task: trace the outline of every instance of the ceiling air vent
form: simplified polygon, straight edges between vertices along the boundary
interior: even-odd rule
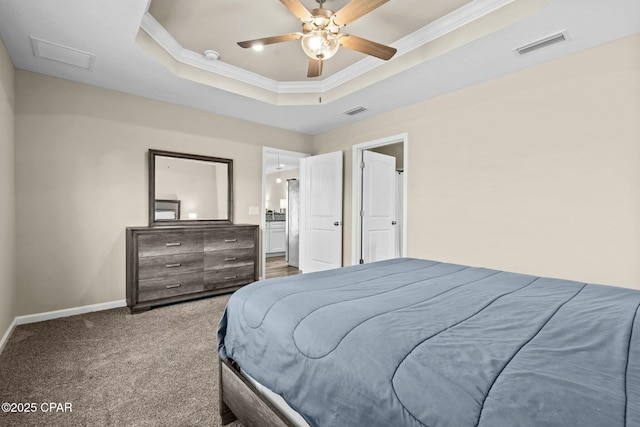
[[[367,109],[361,106],[356,106],[358,107],[355,107],[343,112],[343,114],[349,115],[350,117],[363,112],[368,110]]]
[[[514,50],[518,55],[523,56],[531,53],[538,50],[569,40],[568,34],[564,30],[563,32],[557,33],[538,40],[524,46],[518,48]]]

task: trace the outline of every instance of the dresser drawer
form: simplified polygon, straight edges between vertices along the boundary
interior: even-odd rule
[[[239,267],[205,271],[204,276],[205,285],[204,286],[206,290],[210,290],[236,286],[247,284],[255,281],[255,274],[254,265],[246,266]]]
[[[255,250],[253,249],[230,249],[232,250],[220,251],[212,251],[204,253],[204,268],[206,271],[211,270],[216,270],[225,269],[233,267],[250,266],[254,266]]]
[[[138,301],[142,302],[180,295],[200,292],[204,290],[203,281],[203,272],[195,273],[145,279],[138,280]]]
[[[140,235],[138,239],[138,256],[141,258],[145,257],[198,252],[202,252],[203,248],[203,234],[200,230],[193,232],[159,232],[144,234]]]
[[[255,245],[255,241],[256,227],[230,227],[228,228],[220,228],[216,230],[206,231],[204,233],[204,251],[213,251],[246,248],[253,248]]]
[[[157,277],[163,277],[191,273],[201,272],[203,268],[203,255],[201,251],[200,253],[192,253],[147,257],[141,257],[138,262],[138,278],[143,279]]]

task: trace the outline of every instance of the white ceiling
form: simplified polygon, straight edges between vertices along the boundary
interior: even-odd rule
[[[141,26],[148,15],[149,0],[0,0],[0,34],[16,68],[22,69],[251,121],[313,135],[382,113],[611,41],[640,31],[640,0],[552,0],[538,13],[519,22],[441,54],[385,74],[379,71],[403,62],[411,55],[396,56],[385,66],[371,65],[366,58],[351,64],[365,69],[370,82],[337,96],[327,96],[330,102],[314,105],[282,105],[195,81],[178,77],[167,69],[159,59],[140,43]],[[413,3],[415,8],[427,7],[429,3],[406,0],[393,0],[358,21],[364,25],[368,18],[403,27],[404,3]],[[252,25],[245,39],[289,32],[287,27],[278,32],[271,24],[280,28],[280,19],[296,21],[277,0],[260,1],[280,18],[260,28]],[[514,54],[512,49],[565,29],[571,40],[522,57]],[[238,22],[244,18],[244,13],[252,11],[256,0],[208,0],[210,4],[220,5],[231,17],[238,6]],[[48,48],[55,52],[56,44],[81,51],[68,53],[79,65],[87,64],[89,69],[47,59]],[[372,34],[364,27],[354,34],[386,43],[384,32]],[[40,39],[55,45],[40,45],[42,57],[35,57],[31,38]],[[366,107],[367,111],[351,118],[342,112],[359,105]],[[266,47],[259,58],[278,62],[280,58]],[[325,76],[314,83],[322,95],[331,76]],[[488,6],[501,0],[474,0],[466,6]],[[280,82],[290,78],[275,72],[264,78]],[[301,64],[286,64],[287,71],[307,68],[303,59]],[[211,47],[222,52],[221,61],[227,56],[223,48]],[[309,7],[313,7],[312,0],[302,0]],[[512,0],[524,3],[543,0]],[[211,16],[211,27],[216,25],[215,16]],[[183,47],[183,52],[192,53],[190,47]],[[394,19],[382,19],[379,15],[387,15]],[[176,6],[188,1],[174,1]],[[335,10],[329,3],[325,7]],[[201,49],[204,44],[192,48]]]

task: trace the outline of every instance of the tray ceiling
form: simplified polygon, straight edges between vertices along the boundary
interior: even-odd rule
[[[219,52],[221,61],[280,82],[306,80],[308,58],[302,51],[299,40],[266,46],[262,51],[241,48],[236,43],[240,41],[301,31],[301,23],[277,0],[266,1],[246,0],[224,1],[200,0],[181,1],[169,0],[152,0],[148,11],[173,37],[184,48],[201,54],[210,49]],[[395,0],[387,3],[345,27],[344,32],[384,44],[389,45],[465,5],[472,0],[432,0],[425,4],[424,0]],[[321,79],[326,78],[366,57],[366,55],[341,47],[336,55],[325,63]],[[328,0],[323,6],[335,12],[347,4],[350,0]],[[308,9],[319,7],[315,0],[301,0]]]
[[[298,41],[265,46],[261,53],[237,46],[237,41],[258,38],[265,35],[276,35],[299,31],[299,21],[278,1],[260,2],[258,7],[250,7],[255,3],[248,0],[237,0],[225,15],[226,1],[168,2],[164,0],[154,0],[143,18],[137,42],[176,76],[276,105],[313,105],[332,102],[495,32],[537,14],[548,4],[550,0],[467,0],[432,1],[427,8],[417,0],[390,1],[347,26],[345,33],[349,33],[390,45],[397,49],[397,54],[388,62],[340,47],[337,55],[324,62],[327,71],[318,78],[300,80],[300,76],[305,76],[308,62]],[[209,48],[222,56],[211,61],[205,53]],[[329,0],[336,2],[336,10],[347,4],[346,0]]]

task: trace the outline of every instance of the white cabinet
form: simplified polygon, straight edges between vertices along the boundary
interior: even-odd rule
[[[286,236],[285,221],[266,221],[266,238],[265,251],[267,254],[278,253],[284,253],[286,249]]]

